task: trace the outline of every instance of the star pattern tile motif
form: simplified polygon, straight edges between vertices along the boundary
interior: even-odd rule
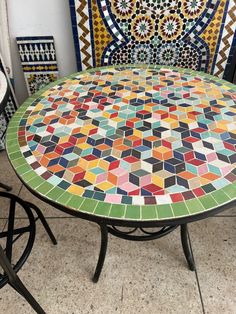
[[[73,197],[81,197],[82,207],[75,206],[80,210],[85,207],[87,201],[95,200],[95,208],[90,209],[96,214],[97,201],[126,207],[116,218],[125,218],[127,206],[134,205],[140,206],[151,205],[172,205],[173,216],[178,216],[178,208],[174,205],[181,202],[183,210],[187,201],[199,199],[199,207],[203,210],[210,208],[210,198],[205,206],[204,197],[210,197],[220,189],[230,187],[236,180],[236,92],[232,85],[211,76],[188,70],[141,66],[101,68],[79,74],[60,82],[44,92],[22,109],[17,135],[20,153],[27,165],[27,170],[20,170],[20,176],[27,182],[41,178],[46,189],[43,193],[38,181],[38,192],[45,195],[52,189],[52,199],[56,201],[63,192]],[[9,157],[15,159],[11,153],[9,134]],[[142,219],[142,214],[138,213],[133,219]],[[229,194],[222,192],[229,202]],[[191,213],[188,207],[186,215]],[[48,191],[44,183],[48,184]]]

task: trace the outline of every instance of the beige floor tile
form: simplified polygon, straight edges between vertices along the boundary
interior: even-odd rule
[[[4,183],[10,186],[12,186],[12,193],[18,194],[20,189],[22,185],[21,181],[19,180],[14,171],[8,160],[7,156],[6,151],[0,151],[0,176],[2,183]]]
[[[200,284],[206,311],[206,313],[220,313],[229,314],[236,313],[236,297],[235,293],[236,289],[236,217],[222,218],[224,217],[213,217],[190,225],[191,236],[191,240],[194,252]]]
[[[6,184],[12,187],[12,189],[11,193],[18,194],[21,188],[22,184],[16,175],[8,160],[7,155],[5,151],[1,151],[0,154],[0,178],[1,182]],[[0,217],[0,218],[4,218],[8,215],[8,211],[7,209],[9,204],[8,200],[2,199],[1,198]],[[1,189],[0,189],[1,191],[5,191]]]
[[[3,230],[7,222],[7,220],[3,218],[1,218],[0,221],[0,232]]]
[[[60,314],[64,313],[75,314],[96,313],[94,314],[114,313],[131,314],[142,313],[146,314],[171,313],[202,313],[195,275],[187,269],[180,245],[178,230],[164,238],[154,241],[142,243],[132,242],[110,237],[107,256],[101,278],[97,284],[92,284],[91,279],[97,260],[100,243],[99,227],[91,223],[77,219],[50,219],[50,224],[58,240],[58,246],[53,246],[43,231],[42,226],[38,227],[37,239],[31,255],[19,274],[23,281],[48,314]],[[14,292],[10,287],[6,286],[1,290],[1,311],[10,314],[28,314],[33,312],[23,299]]]

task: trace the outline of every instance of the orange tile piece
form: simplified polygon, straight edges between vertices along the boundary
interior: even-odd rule
[[[168,148],[163,146],[160,146],[153,149],[153,157],[154,157],[161,160],[166,160],[172,158],[173,154],[172,150]]]
[[[213,181],[221,177],[216,175],[216,174],[211,173],[207,173],[203,175],[202,174],[202,178],[204,178],[208,180]]]

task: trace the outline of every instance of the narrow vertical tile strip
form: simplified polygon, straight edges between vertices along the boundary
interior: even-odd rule
[[[58,79],[58,70],[54,40],[52,36],[48,36],[40,37],[18,37],[16,38],[22,66],[29,95],[33,94],[46,85]]]

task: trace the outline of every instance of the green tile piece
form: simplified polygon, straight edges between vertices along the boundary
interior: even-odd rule
[[[50,191],[53,187],[54,186],[47,182],[45,182],[39,186],[36,190],[41,194],[44,195],[49,192],[49,189]]]
[[[12,160],[10,158],[10,161],[15,169],[18,170],[16,169],[24,164],[27,164],[26,160],[23,158],[18,158],[20,159]]]
[[[110,215],[108,216],[115,218],[122,218],[124,217],[125,209],[125,205],[115,204],[113,204],[110,211]]]
[[[73,195],[65,191],[57,200],[58,203],[64,205],[68,204],[69,201],[72,196]]]
[[[213,198],[211,195],[207,195],[207,196],[200,197],[199,200],[202,204],[205,209],[209,209],[212,208],[217,207],[218,204],[217,203]]]
[[[22,157],[22,156],[21,152],[17,151],[19,152],[15,152],[10,154],[9,155],[10,160],[14,160]]]
[[[69,199],[68,203],[66,203],[67,206],[72,208],[75,209],[79,209],[80,206],[84,200],[84,198],[74,195],[71,195],[73,196]],[[59,199],[58,200],[59,202]]]
[[[225,193],[232,199],[236,197],[236,186],[233,184],[231,184],[223,188],[224,193]]]
[[[79,210],[87,212],[92,212],[90,213],[94,212],[95,209],[98,203],[98,201],[91,199],[89,199],[85,198],[80,207]]]
[[[40,177],[36,177],[27,182],[27,185],[31,188],[36,188],[38,187],[46,181],[42,178]]]
[[[186,201],[186,205],[190,213],[192,214],[204,211],[204,209],[202,205],[199,201],[200,200],[194,199]]]
[[[23,174],[28,172],[31,171],[32,171],[31,165],[30,167],[28,164],[25,164],[17,168],[17,172],[19,175],[23,175]]]
[[[132,205],[127,205],[125,216],[125,218],[140,220],[141,216],[140,210],[140,206]]]
[[[180,203],[175,203],[171,204],[172,209],[175,217],[184,216],[188,215],[189,213],[188,209],[185,204],[184,202],[178,202]]]
[[[211,194],[211,195],[218,204],[223,204],[229,201],[231,199],[221,190],[217,190],[219,191],[216,191],[212,193]]]
[[[99,202],[95,210],[95,214],[103,216],[107,216],[109,215],[110,207],[111,209],[111,204],[102,202]]]
[[[18,126],[14,126],[14,118],[13,118],[10,123],[7,130],[7,134],[13,134],[13,132],[16,136],[18,130]]]
[[[27,183],[29,181],[37,177],[38,177],[36,173],[32,171],[28,171],[30,172],[25,173],[22,175],[21,176],[22,180]]]
[[[142,219],[147,220],[157,219],[157,210],[155,205],[149,205],[145,206],[141,206],[141,215]]]
[[[157,210],[158,218],[161,219],[166,219],[171,218],[173,217],[173,213],[170,205],[166,204],[167,205],[157,205]]]
[[[60,195],[65,191],[60,188],[56,187],[55,187],[47,193],[46,196],[47,197],[52,200],[55,201],[60,197]]]
[[[8,143],[7,146],[7,151],[9,155],[18,151],[19,151],[20,148],[18,144],[17,145],[15,139],[13,139],[7,142]]]

